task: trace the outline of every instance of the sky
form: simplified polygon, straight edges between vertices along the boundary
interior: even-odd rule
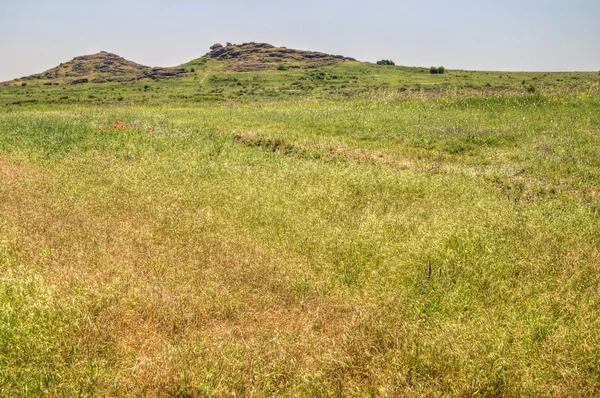
[[[290,48],[319,51],[353,57],[361,61],[374,62],[381,59],[391,59],[400,65],[429,67],[443,65],[449,69],[533,71],[600,71],[600,0],[541,1],[531,0],[474,1],[470,0],[443,1],[439,0],[305,0],[301,1],[243,0],[196,1],[184,0],[95,0],[0,0],[0,81],[42,72],[77,56],[104,51],[112,52],[131,60],[148,66],[175,66],[204,55],[214,43],[265,42]]]

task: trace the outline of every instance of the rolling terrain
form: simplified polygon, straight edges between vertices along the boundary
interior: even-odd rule
[[[441,75],[429,73],[429,68],[374,65],[342,57],[250,43],[213,47],[207,55],[175,67],[181,76],[148,78],[153,69],[118,58],[110,74],[89,58],[81,69],[74,63],[0,87],[0,396],[26,396],[598,396],[600,390],[600,75],[595,72],[548,73],[449,71]],[[132,81],[108,81],[121,75]]]

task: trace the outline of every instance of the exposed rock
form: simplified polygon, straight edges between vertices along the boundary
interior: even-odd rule
[[[63,79],[64,83],[77,84],[87,83],[124,82],[130,82],[145,78],[154,79],[162,79],[187,76],[193,76],[195,73],[189,73],[186,69],[180,68],[160,68],[162,67],[151,68],[125,59],[115,54],[109,53],[105,51],[101,51],[100,53],[75,57],[74,59],[42,73],[25,77],[19,80],[27,80],[42,79],[46,80]],[[44,85],[53,85],[53,82],[43,82]],[[215,45],[213,49],[218,49],[220,45]]]
[[[103,78],[104,82],[128,82],[137,80],[137,76],[109,76],[104,79]],[[101,81],[93,81],[97,83]]]
[[[115,54],[103,51],[96,54],[80,56],[76,57],[72,60],[42,73],[25,77],[24,80],[45,79],[64,79],[68,82],[75,84],[79,84],[84,79],[92,80],[100,75],[115,76],[129,76],[137,77],[141,72],[149,67],[127,60]]]
[[[188,72],[185,68],[165,68],[157,67],[145,72],[139,77],[141,78],[160,79],[178,77],[193,76],[196,74]]]
[[[220,44],[213,45],[210,52],[206,54],[206,57],[218,60],[229,61],[229,65],[225,70],[238,71],[249,71],[265,69],[276,69],[281,64],[285,64],[290,68],[314,68],[329,65],[333,65],[347,61],[356,61],[355,59],[336,55],[330,55],[325,53],[290,49],[283,47],[276,47],[267,43],[259,43],[251,42],[237,45],[229,43],[224,47]]]

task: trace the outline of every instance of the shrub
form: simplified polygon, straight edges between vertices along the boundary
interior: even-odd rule
[[[277,69],[281,71],[285,71],[288,70],[288,66],[284,64],[280,64]]]
[[[430,69],[430,73],[433,74],[444,74],[445,72],[445,68],[444,66],[436,67],[432,66]]]
[[[27,82],[22,82],[21,86],[25,87],[26,85],[27,87]]]
[[[439,66],[438,69],[438,74],[444,74],[445,72],[445,67],[443,66]]]
[[[195,72],[195,68],[192,67],[190,70],[190,72],[194,73]]]
[[[392,60],[386,59],[384,60],[377,61],[377,65],[385,65],[394,66],[395,64]]]
[[[536,87],[531,83],[526,86],[526,91],[529,93],[535,93],[536,91]]]

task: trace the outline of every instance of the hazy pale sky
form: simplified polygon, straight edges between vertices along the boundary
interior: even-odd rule
[[[452,1],[382,0],[359,1],[355,0],[251,1],[234,0],[204,1],[174,0],[111,0],[97,1],[75,0],[0,0],[0,81],[41,72],[80,55],[95,53],[103,50],[115,53],[136,62],[152,66],[174,66],[204,55],[213,43],[267,42],[275,45],[339,54],[373,62],[386,57],[401,65],[416,66],[443,65],[451,69],[573,71],[600,71],[600,0],[543,1],[539,0],[512,0],[492,1],[456,0]]]

